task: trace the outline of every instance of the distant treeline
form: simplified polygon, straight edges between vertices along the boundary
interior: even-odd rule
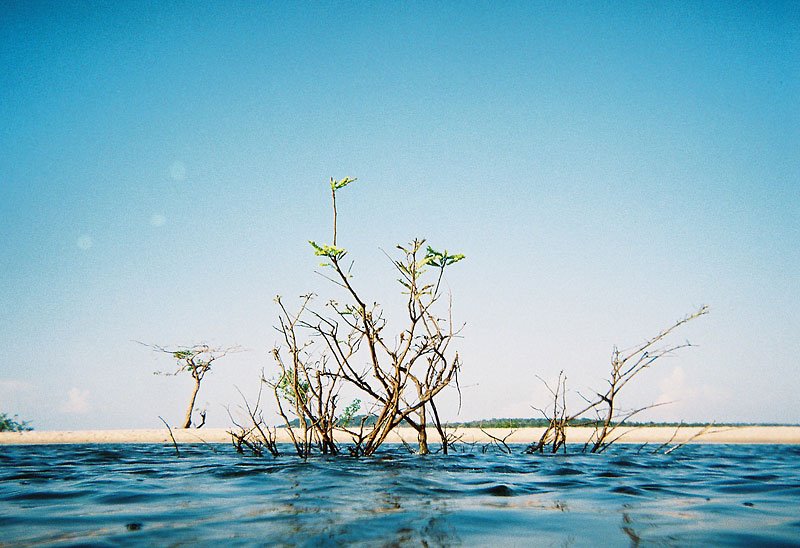
[[[538,427],[547,427],[549,423],[548,419],[538,418],[493,418],[470,421],[448,423],[448,427],[476,428],[515,428]],[[710,424],[705,422],[658,422],[650,421],[646,422],[626,421],[623,425],[634,427],[702,427]],[[795,424],[727,422],[723,423],[715,422],[715,426],[799,426]],[[567,423],[571,426],[585,426],[592,427],[598,424],[595,420],[582,418],[573,420]]]
[[[448,428],[504,428],[508,429],[523,428],[544,428],[548,426],[549,420],[541,418],[493,418],[479,420],[445,423]],[[650,421],[646,422],[626,421],[623,426],[638,427],[703,427],[709,424],[705,422],[658,422]],[[741,427],[746,426],[800,426],[799,424],[763,423],[727,422],[723,423],[715,422],[715,426]],[[351,418],[346,426],[357,427],[363,419],[365,426],[373,426],[377,417],[373,415],[358,415]],[[598,422],[585,418],[570,421],[568,426],[577,426],[592,427],[596,426]],[[299,426],[299,421],[295,420],[291,425],[295,427]]]

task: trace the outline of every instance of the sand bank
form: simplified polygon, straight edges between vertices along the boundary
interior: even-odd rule
[[[703,429],[695,427],[685,427],[677,430],[673,427],[653,427],[621,428],[616,432],[623,435],[616,443],[664,443],[674,437],[673,444],[689,441],[693,443],[795,444],[800,444],[800,426],[757,426],[731,427],[719,426],[693,439]],[[120,443],[172,443],[168,429],[121,430],[61,431],[0,432],[0,444],[31,445],[35,444]],[[226,429],[205,428],[201,429],[172,429],[177,443],[229,443],[231,438]],[[543,428],[500,429],[502,428],[485,429],[487,433],[499,438],[505,438],[506,443],[529,443],[539,439]],[[456,431],[466,443],[488,443],[492,439],[480,429],[464,428]],[[567,431],[569,443],[582,443],[588,439],[593,430],[589,428],[572,427]],[[406,441],[412,444],[416,439],[416,432],[408,428],[398,428],[388,441],[395,442]],[[284,429],[277,429],[278,441],[285,442],[291,441]],[[438,438],[434,431],[429,431],[429,440],[434,443]],[[336,435],[342,442],[350,439],[345,435]]]

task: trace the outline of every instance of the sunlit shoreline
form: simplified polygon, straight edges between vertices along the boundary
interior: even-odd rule
[[[748,444],[800,444],[800,426],[769,426],[715,427],[699,436],[702,427],[684,427],[677,429],[673,427],[652,426],[620,428],[619,433],[624,435],[615,443],[725,443]],[[32,445],[45,444],[172,443],[168,429],[157,429],[132,429],[8,432],[0,432],[0,444],[13,444]],[[517,429],[497,428],[482,429],[476,428],[459,428],[456,433],[464,444],[483,444],[492,442],[492,437],[503,439],[507,444],[535,442],[541,435],[544,428],[521,428]],[[221,428],[172,429],[177,443],[226,443],[232,441],[227,429]],[[568,430],[568,443],[584,443],[593,432],[593,428],[573,427]],[[391,443],[412,442],[416,439],[416,432],[408,428],[396,429],[387,441]],[[276,434],[278,442],[291,442],[286,429],[278,428]],[[345,444],[349,439],[347,434],[338,432],[337,439]],[[436,432],[431,429],[428,437],[435,446]]]

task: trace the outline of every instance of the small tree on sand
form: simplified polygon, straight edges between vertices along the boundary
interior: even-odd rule
[[[198,344],[191,346],[163,347],[158,345],[150,345],[144,344],[155,351],[169,355],[176,361],[177,369],[170,373],[158,372],[154,374],[177,375],[183,372],[188,372],[194,381],[193,387],[181,428],[190,428],[192,424],[192,416],[202,380],[211,369],[214,362],[220,358],[232,353],[242,351],[239,346],[224,348],[212,347],[206,344]],[[206,411],[200,411],[201,422],[195,427],[199,428],[205,425]]]

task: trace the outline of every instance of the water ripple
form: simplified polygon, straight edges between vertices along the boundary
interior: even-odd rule
[[[0,546],[43,545],[193,544],[331,546],[344,545],[553,545],[633,544],[797,545],[800,531],[796,510],[800,505],[800,451],[794,447],[690,445],[670,455],[657,455],[625,446],[613,446],[606,455],[526,455],[515,445],[513,455],[474,452],[422,457],[409,455],[397,446],[369,459],[321,458],[304,462],[289,456],[261,459],[242,457],[227,446],[184,446],[178,459],[170,445],[8,446],[0,453]]]

